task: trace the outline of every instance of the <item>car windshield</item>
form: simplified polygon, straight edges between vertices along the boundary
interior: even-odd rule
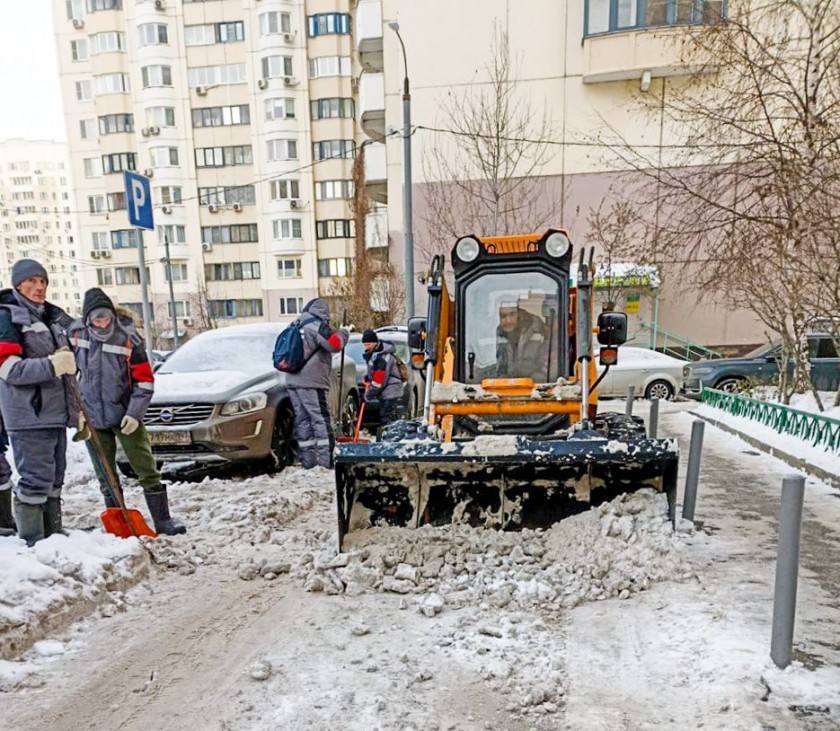
[[[771,350],[774,350],[779,347],[780,343],[775,343],[768,345],[766,343],[750,351],[741,357],[744,359],[752,359],[762,357],[770,354]]]
[[[363,344],[361,340],[355,340],[348,343],[345,348],[346,355],[353,359],[358,364],[364,364],[365,362],[363,357],[364,353]]]
[[[158,371],[159,374],[169,373],[204,372],[218,370],[235,370],[255,375],[272,369],[271,363],[273,348],[277,333],[273,332],[224,333],[219,330],[192,339],[173,352]]]

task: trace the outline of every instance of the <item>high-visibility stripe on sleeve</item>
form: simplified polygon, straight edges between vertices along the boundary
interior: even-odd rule
[[[385,381],[386,375],[386,371],[382,370],[378,370],[373,372],[371,380],[372,384],[378,387],[383,385]]]
[[[21,332],[44,332],[49,331],[48,326],[44,323],[37,320],[29,325],[21,325]]]
[[[148,361],[145,361],[140,363],[130,365],[132,379],[138,384],[145,383],[151,384],[154,380],[152,369]]]
[[[6,380],[14,364],[22,359],[18,356],[14,355],[7,355],[2,361],[0,365],[0,380]]]
[[[333,348],[339,349],[342,347],[342,343],[341,338],[338,332],[334,332],[328,339],[327,337],[327,341]]]
[[[129,348],[122,346],[105,343],[101,346],[103,351],[105,352],[128,356],[131,354],[131,350]]]

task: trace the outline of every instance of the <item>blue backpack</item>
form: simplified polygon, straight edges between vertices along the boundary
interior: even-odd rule
[[[300,321],[295,321],[285,328],[277,337],[273,352],[273,365],[279,371],[289,373],[297,373],[302,369],[307,360],[304,354],[304,344]]]

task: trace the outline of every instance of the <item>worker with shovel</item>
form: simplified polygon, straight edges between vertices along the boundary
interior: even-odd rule
[[[365,329],[362,338],[364,352],[363,356],[367,364],[365,402],[379,402],[379,431],[388,424],[402,418],[405,381],[408,373],[403,374],[400,368],[400,364],[394,344],[379,339],[377,333],[371,329]]]
[[[81,426],[96,429],[96,438],[88,440],[88,449],[108,508],[120,507],[109,478],[116,480],[116,441],[120,443],[144,490],[145,498],[157,532],[168,535],[183,534],[187,528],[171,519],[167,493],[151,449],[150,438],[142,423],[154,390],[152,369],[141,337],[138,333],[130,314],[118,314],[112,300],[99,288],[92,288],[84,294],[82,318],[71,325],[67,333],[78,365],[83,413],[92,422]]]

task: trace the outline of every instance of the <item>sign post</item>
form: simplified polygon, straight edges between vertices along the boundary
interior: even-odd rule
[[[125,170],[124,177],[128,216],[130,224],[138,229],[139,243],[138,247],[140,279],[145,341],[148,359],[152,363],[152,339],[151,335],[152,315],[148,293],[148,280],[145,261],[143,230],[154,230],[154,225],[150,183],[147,177]]]

